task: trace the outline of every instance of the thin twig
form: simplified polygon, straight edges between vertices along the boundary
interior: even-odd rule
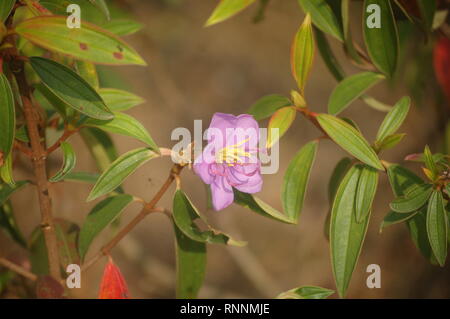
[[[82,270],[85,271],[93,265],[104,256],[109,255],[112,249],[129,233],[133,230],[135,226],[141,222],[147,215],[155,211],[154,209],[156,205],[168,189],[184,167],[176,163],[172,168],[170,174],[165,182],[161,187],[152,200],[145,205],[137,216],[110,240],[96,255],[89,260],[83,265]]]
[[[66,129],[60,138],[51,146],[46,150],[46,155],[49,155],[60,147],[62,142],[66,141],[67,139],[79,131],[80,128],[79,128],[72,130]]]
[[[35,281],[39,278],[37,276],[24,268],[4,258],[0,258],[0,265],[24,277],[33,281]]]

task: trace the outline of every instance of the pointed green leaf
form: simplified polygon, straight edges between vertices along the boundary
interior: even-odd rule
[[[15,107],[12,89],[7,78],[4,73],[0,73],[0,128],[0,153],[2,158],[7,158],[11,151],[13,145],[15,133]]]
[[[338,292],[341,297],[345,297],[351,277],[357,262],[366,233],[370,215],[369,213],[362,223],[357,223],[355,211],[355,200],[358,182],[360,175],[360,170],[357,166],[353,166],[348,172],[342,181],[338,189],[334,202],[332,210],[330,226],[330,242],[332,266]]]
[[[89,2],[90,2],[101,11],[108,20],[110,19],[110,12],[108,6],[105,1],[106,0],[89,0]]]
[[[88,82],[90,86],[97,90],[99,89],[99,81],[98,74],[96,68],[96,67],[93,63],[85,61],[76,61],[76,69],[78,73],[82,78]]]
[[[330,114],[337,115],[345,109],[355,100],[361,96],[370,88],[376,84],[384,78],[384,76],[377,73],[371,72],[365,72],[350,76],[339,83],[332,93],[329,99],[328,106],[328,111]]]
[[[362,62],[360,55],[358,53],[354,44],[351,30],[350,25],[350,0],[341,0],[341,11],[343,28],[344,40],[344,44],[345,50],[347,54],[350,59],[358,64]]]
[[[431,172],[432,177],[433,181],[437,176],[438,174],[438,170],[432,153],[428,145],[426,145],[423,155],[424,157],[424,162],[427,169]]]
[[[407,221],[414,217],[415,215],[419,213],[419,211],[416,211],[408,213],[399,213],[391,211],[384,217],[379,229],[380,233],[381,233],[383,229],[389,226]]]
[[[13,208],[10,201],[6,201],[3,205],[0,206],[0,228],[3,228],[8,235],[16,242],[26,249],[27,246],[26,241],[21,231],[18,226],[13,212]]]
[[[234,194],[234,200],[237,204],[247,208],[258,214],[284,223],[291,224],[296,224],[298,220],[293,220],[288,217],[282,213],[272,207],[257,197],[250,194],[241,192],[233,188]]]
[[[335,293],[333,290],[315,286],[303,286],[298,288],[297,288],[284,292],[277,296],[277,299],[325,299]]]
[[[268,95],[263,97],[253,104],[249,109],[248,114],[252,115],[258,121],[269,117],[280,108],[292,105],[292,102],[286,97],[276,94]]]
[[[309,14],[307,14],[294,39],[291,49],[291,62],[292,74],[296,81],[301,93],[304,94],[304,90],[308,76],[312,67],[315,50],[314,38],[312,29],[311,18]]]
[[[99,234],[103,230],[119,216],[128,204],[132,202],[133,198],[132,196],[125,194],[121,194],[115,196],[109,197],[96,204],[94,208],[89,213],[86,218],[79,235],[78,244],[79,253],[82,260],[84,260],[86,254],[92,242]]]
[[[388,136],[393,134],[397,131],[404,121],[409,111],[411,101],[409,97],[404,97],[399,100],[393,108],[386,116],[379,128],[376,139],[379,143]]]
[[[205,26],[210,26],[223,21],[235,15],[256,1],[257,0],[221,0],[207,21]]]
[[[352,161],[349,157],[345,157],[338,162],[333,171],[329,181],[328,188],[328,198],[331,204],[334,200],[334,198],[337,190],[343,178],[352,165]]]
[[[96,119],[105,120],[112,119],[113,115],[96,91],[83,79],[77,74],[65,66],[51,60],[39,57],[31,57],[30,61],[33,68],[37,73],[45,85],[58,97],[74,109],[88,116]]]
[[[19,181],[12,185],[0,183],[0,206],[1,206],[6,203],[6,202],[10,197],[12,194],[21,189],[30,182],[28,181]]]
[[[356,196],[355,203],[356,219],[358,223],[362,223],[370,212],[375,196],[377,190],[378,182],[378,171],[366,165],[360,165],[361,174],[358,183]]]
[[[417,186],[424,184],[423,180],[415,174],[409,170],[397,164],[393,164],[388,166],[387,171],[390,184],[395,196],[397,197],[401,197],[408,193]]]
[[[176,239],[176,276],[177,280],[176,289],[176,297],[182,299],[192,299],[196,298],[204,280],[206,269],[206,244],[204,243],[193,240],[187,236],[179,229],[175,223],[173,223]]]
[[[296,117],[297,112],[295,108],[290,106],[291,107],[284,107],[275,112],[272,116],[269,122],[268,127],[268,136],[266,146],[268,148],[270,148],[285,134],[292,124]]]
[[[421,16],[427,31],[430,32],[432,31],[433,24],[437,6],[436,0],[417,0],[417,3],[419,7]]]
[[[324,33],[318,29],[314,27],[314,32],[317,46],[319,50],[319,52],[327,67],[330,72],[337,81],[342,81],[345,76],[342,68],[334,54]]]
[[[344,38],[342,28],[332,10],[330,6],[326,0],[297,0],[305,13],[309,13],[311,15],[313,23],[322,31],[333,36],[342,42]]]
[[[63,163],[62,167],[53,177],[48,180],[51,182],[57,182],[63,179],[68,174],[73,170],[76,164],[76,155],[72,147],[69,143],[65,142],[61,142],[61,149],[63,152]]]
[[[117,159],[118,155],[115,147],[113,142],[108,134],[96,128],[84,128],[79,131],[92,156],[95,160],[98,168],[101,172],[102,171],[106,170],[113,161]]]
[[[420,209],[429,199],[432,192],[432,186],[429,184],[421,184],[423,185],[414,186],[406,193],[404,197],[400,197],[396,199],[390,203],[390,208],[394,211],[400,213],[409,213]]]
[[[173,213],[174,221],[178,228],[187,236],[191,239],[198,242],[216,244],[225,244],[235,246],[242,246],[246,244],[245,242],[237,241],[226,234],[216,231],[209,226],[206,220],[202,217],[182,190],[176,190],[173,201]],[[202,221],[206,224],[207,230],[201,231],[196,222],[197,220]]]
[[[403,133],[401,134],[395,134],[386,136],[385,138],[378,143],[377,141],[376,144],[375,143],[377,149],[381,151],[381,150],[385,150],[390,149],[394,147],[403,140],[403,138],[407,135]]]
[[[0,2],[0,22],[5,22],[7,17],[8,17],[13,8],[15,4],[16,0],[3,0],[1,1]]]
[[[448,224],[447,215],[444,204],[444,200],[442,194],[439,190],[434,190],[431,195],[430,200],[428,206],[426,223],[427,227],[427,231],[429,240],[433,253],[442,268],[445,264],[447,253],[447,242]]]
[[[94,186],[89,195],[87,201],[91,201],[114,190],[116,188],[123,183],[126,178],[133,173],[142,165],[148,161],[159,156],[159,155],[148,148],[140,148],[127,152],[118,158],[103,172]]]
[[[124,111],[141,104],[145,102],[144,99],[130,92],[118,89],[110,88],[102,88],[97,91],[101,97],[110,110],[115,111]]]
[[[0,179],[4,181],[6,183],[10,185],[14,185],[15,183],[13,173],[13,159],[12,154],[11,152],[5,160],[4,158],[4,162],[3,166],[0,166]]]
[[[311,170],[317,151],[318,142],[316,140],[305,145],[295,156],[290,163],[285,175],[281,193],[282,203],[284,211],[290,220],[298,220],[300,214],[302,210],[304,200],[306,193],[306,188],[308,183]]]
[[[330,137],[334,141],[345,150],[358,159],[367,164],[377,169],[384,170],[384,168],[375,152],[361,134],[356,129],[346,122],[334,116],[326,114],[318,114],[317,119],[320,125]]]
[[[382,72],[391,77],[395,71],[398,61],[399,41],[397,28],[392,9],[391,1],[381,0],[365,0],[364,5],[364,14],[363,21],[364,37],[368,52],[375,66]],[[380,9],[379,14],[370,10],[370,5],[377,5]],[[371,22],[379,18],[381,25],[373,27]]]
[[[75,29],[71,29],[67,27],[66,17],[56,16],[40,16],[20,22],[15,29],[18,34],[36,45],[46,49],[70,56],[80,60],[88,61],[99,64],[120,65],[128,65],[132,64],[143,65],[147,65],[135,50],[115,35],[94,25],[84,21],[82,23],[82,28]]]
[[[113,19],[102,25],[102,28],[111,32],[119,36],[124,36],[133,34],[137,32],[143,28],[142,24],[134,20],[130,19]]]
[[[131,137],[135,138],[147,144],[153,151],[159,152],[158,146],[155,143],[148,132],[142,124],[134,118],[127,114],[118,112],[114,112],[114,117],[112,120],[104,121],[92,119],[87,119],[83,125],[93,127],[109,132]]]

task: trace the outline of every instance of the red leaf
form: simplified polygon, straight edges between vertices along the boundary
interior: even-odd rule
[[[129,299],[128,288],[126,283],[121,273],[119,268],[114,264],[111,258],[110,258],[107,264],[106,264],[100,288],[99,299]]]
[[[450,39],[444,37],[440,37],[435,45],[434,52],[434,67],[437,79],[442,89],[446,95],[450,104],[450,72],[449,74],[450,66]]]

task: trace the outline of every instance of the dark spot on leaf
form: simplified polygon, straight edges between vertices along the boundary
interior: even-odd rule
[[[119,59],[119,60],[123,59],[123,54],[120,52],[114,52],[113,54],[114,58]]]
[[[85,43],[80,43],[79,45],[81,50],[88,50],[88,45]]]
[[[123,47],[121,45],[117,45],[118,50],[121,52],[123,52]]]

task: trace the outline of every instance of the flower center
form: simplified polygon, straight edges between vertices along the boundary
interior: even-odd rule
[[[243,145],[251,138],[246,139],[233,145],[226,146],[218,151],[215,156],[216,162],[220,164],[224,163],[230,166],[234,166],[237,164],[242,164],[246,158],[251,158],[251,153],[246,151]]]

